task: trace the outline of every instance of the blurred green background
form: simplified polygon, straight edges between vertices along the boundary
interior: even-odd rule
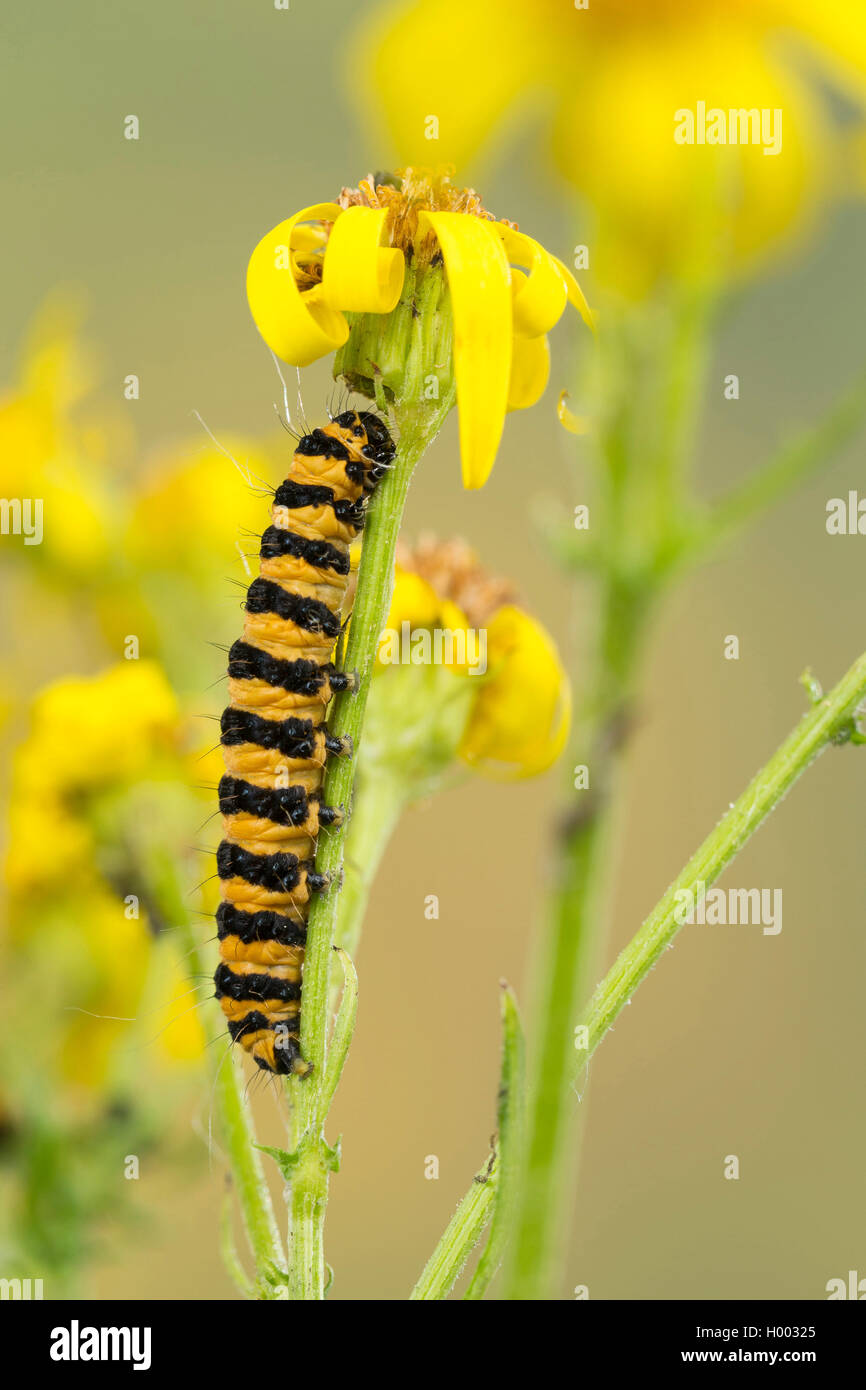
[[[275,434],[276,374],[245,307],[243,275],[249,251],[266,227],[383,165],[383,153],[367,145],[348,94],[343,53],[359,8],[343,0],[276,11],[268,3],[81,4],[9,13],[6,105],[4,331],[0,380],[12,377],[18,344],[38,303],[57,286],[81,289],[88,305],[86,335],[99,351],[103,409],[128,419],[138,441],[125,467],[138,467],[148,451],[193,434],[197,409],[217,436]],[[570,1248],[569,1279],[597,1298],[823,1298],[826,1280],[864,1266],[862,1179],[866,1126],[862,1098],[866,766],[862,755],[830,750],[744,853],[724,884],[783,889],[784,931],[772,938],[751,927],[686,928],[593,1061],[580,1196]],[[548,871],[546,826],[560,771],[507,792],[474,779],[406,818],[391,846],[371,904],[362,947],[359,1026],[331,1127],[343,1132],[343,1170],[333,1184],[326,1243],[336,1298],[404,1298],[482,1155],[494,1122],[498,1043],[497,980],[505,975],[527,1002],[529,948]],[[825,501],[865,484],[862,443],[676,592],[657,628],[646,670],[620,831],[615,916],[605,964],[629,937],[688,855],[805,707],[797,677],[808,663],[829,685],[864,646],[863,538],[826,536]],[[744,474],[829,402],[864,356],[863,208],[846,207],[797,265],[780,264],[733,299],[717,344],[701,430],[701,476],[709,496]],[[564,464],[573,443],[556,424],[556,392],[568,382],[569,329],[553,334],[554,373],[545,399],[530,413],[510,419],[493,479],[479,495],[461,492],[454,419],[418,471],[406,527],[469,536],[489,566],[511,576],[579,671],[584,630],[570,615],[565,586],[530,518],[531,502],[547,493],[576,504]],[[90,1289],[93,1297],[233,1298],[217,1254],[216,1214],[223,1175],[203,1146],[183,1168],[145,1163],[136,1195],[146,1217],[134,1230],[106,1223]],[[490,207],[565,256],[574,238],[528,139],[518,139],[494,168],[480,162],[472,177]],[[45,649],[41,676],[92,669],[85,612],[80,630]],[[331,385],[323,362],[302,373],[307,416],[321,415]],[[179,633],[179,640],[198,645],[232,635],[238,600],[226,584],[226,631]],[[257,1102],[263,1142],[280,1142],[276,1100],[267,1092]],[[139,142],[123,139],[123,118],[133,112],[142,122]],[[141,400],[123,401],[123,378],[140,375]],[[723,399],[723,376],[740,375],[740,401]],[[440,921],[424,920],[424,896],[439,894]],[[205,1093],[188,1122],[206,1129],[209,1099]],[[740,637],[740,660],[723,659],[725,635]],[[727,1154],[740,1157],[740,1181],[722,1177]],[[439,1180],[424,1179],[428,1154],[439,1156]],[[46,644],[35,611],[29,640]],[[201,689],[202,710],[219,697]]]

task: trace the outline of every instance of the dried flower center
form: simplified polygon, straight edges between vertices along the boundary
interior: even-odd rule
[[[462,213],[489,221],[497,220],[483,205],[480,197],[474,189],[459,188],[453,184],[448,171],[419,168],[406,168],[394,174],[372,174],[360,181],[357,189],[344,188],[337,200],[341,207],[361,206],[388,210],[386,223],[390,244],[401,250],[421,268],[433,261],[438,249],[432,232],[418,233],[418,214],[423,211],[445,211]],[[503,219],[503,224],[516,228],[516,224]]]
[[[508,580],[491,574],[481,564],[477,555],[467,542],[459,538],[440,540],[430,533],[421,535],[413,546],[398,543],[397,561],[404,569],[417,574],[430,584],[439,597],[455,603],[466,616],[471,627],[481,628],[503,605],[517,603],[517,592]]]

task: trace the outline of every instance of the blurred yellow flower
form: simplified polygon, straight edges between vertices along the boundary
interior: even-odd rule
[[[866,34],[861,7],[843,0],[673,0],[606,0],[580,7],[557,0],[502,0],[493,8],[482,0],[407,0],[380,8],[351,43],[351,69],[367,72],[368,80],[352,87],[385,125],[399,158],[410,162],[427,149],[434,120],[438,154],[461,167],[494,138],[500,142],[519,119],[547,119],[553,156],[561,172],[591,203],[599,217],[592,264],[605,280],[633,292],[644,292],[659,275],[704,276],[750,266],[784,237],[803,229],[821,203],[840,192],[842,144],[828,89],[834,87],[862,109],[866,98]],[[754,143],[680,145],[674,138],[677,112],[697,112],[699,102],[708,110],[778,116],[778,149],[764,132]]]
[[[158,770],[159,755],[175,757],[179,751],[179,713],[173,694],[157,664],[130,661],[90,678],[64,677],[45,688],[32,703],[30,733],[14,754],[9,814],[9,836],[4,872],[9,889],[21,893],[61,884],[84,869],[92,877],[93,831],[82,811],[82,796]]]
[[[569,684],[552,638],[539,622],[514,605],[505,605],[494,614],[488,626],[488,660],[491,676],[479,691],[459,751],[464,761],[490,776],[533,776],[547,769],[562,753],[569,733],[571,708]]]
[[[154,661],[130,659],[94,677],[62,677],[39,693],[32,706],[30,735],[16,754],[13,784],[18,793],[44,795],[61,791],[67,796],[111,784],[120,784],[153,768],[160,754],[174,753],[178,747],[179,713],[175,696],[160,667]]]
[[[91,581],[100,577],[104,563],[112,557],[116,505],[106,459],[118,438],[105,425],[78,421],[76,409],[92,384],[90,368],[78,336],[79,312],[56,298],[37,315],[29,332],[18,383],[0,398],[0,495],[9,502],[26,502],[30,510],[29,527],[19,529],[14,541],[4,537],[5,559],[14,555],[65,582]]]
[[[70,874],[77,873],[82,863],[88,863],[92,852],[92,835],[87,825],[65,807],[61,798],[48,787],[41,789],[38,780],[26,774],[15,786],[8,813],[8,843],[4,865],[4,876],[7,887],[12,893],[23,894],[66,882]],[[21,757],[26,760],[29,754],[22,748]]]
[[[229,434],[219,440],[226,454],[202,434],[201,438],[153,457],[135,491],[124,538],[124,552],[140,567],[152,573],[182,573],[209,584],[226,573],[229,565],[252,547],[246,532],[260,535],[266,503],[261,496],[274,469],[274,458],[255,443]]]
[[[38,985],[41,1008],[51,1020],[32,1045],[39,1063],[76,1090],[98,1095],[108,1083],[134,1072],[142,1064],[192,1062],[201,1056],[204,1040],[200,1015],[194,1004],[205,994],[192,993],[168,942],[159,942],[150,932],[146,916],[130,916],[124,902],[96,880],[83,888],[82,864],[75,882],[54,897],[50,905],[39,904],[37,919],[27,919],[28,903],[13,896],[12,908],[30,928],[27,936],[17,929],[15,971],[20,984],[32,979]]]
[[[387,666],[398,651],[393,650],[399,641],[405,623],[411,631],[419,632],[437,629],[465,635],[461,647],[452,646],[446,649],[446,660],[442,663],[450,669],[464,673],[466,663],[455,659],[458,650],[466,653],[465,634],[469,631],[468,620],[456,604],[438,594],[430,583],[418,574],[404,569],[398,564],[395,568],[394,586],[385,631],[380,638],[378,656],[380,666]]]
[[[74,915],[74,932],[66,931],[66,948],[74,948],[76,956],[71,992],[65,994],[65,1000],[75,999],[55,1030],[62,1076],[87,1090],[99,1088],[111,1070],[113,1052],[130,1037],[127,1020],[134,1017],[143,993],[146,973],[153,944],[144,921],[126,917],[123,901],[96,886],[87,895],[69,900],[67,910]]]
[[[436,364],[456,385],[464,486],[483,487],[493,465],[507,410],[530,407],[541,397],[550,371],[546,336],[570,301],[591,325],[589,308],[571,272],[539,244],[507,222],[494,221],[473,190],[454,187],[446,175],[408,168],[395,181],[362,180],[358,190],[344,190],[339,201],[306,207],[273,228],[253,250],[247,273],[247,293],[252,315],[265,342],[277,356],[299,368],[350,343],[354,328],[358,345],[364,345],[366,316],[405,321],[405,336],[396,347],[396,371],[390,374],[377,343],[375,369],[379,382],[398,398],[425,389],[425,370],[414,366],[411,353],[414,323],[428,311],[437,324],[446,316],[438,297],[420,286],[440,281],[443,262],[454,334],[449,336],[449,361]],[[405,284],[410,285],[402,319],[398,311]],[[362,388],[373,394],[372,382]]]
[[[379,669],[396,661],[412,666],[414,634],[425,631],[439,635],[440,647],[433,641],[419,653],[425,666],[433,662],[460,679],[465,707],[461,709],[455,754],[478,771],[493,777],[528,777],[546,770],[562,753],[570,727],[570,685],[552,638],[540,624],[511,600],[510,586],[484,572],[472,550],[461,541],[440,542],[424,537],[412,551],[405,547],[396,570],[394,590],[386,628],[379,645]],[[452,596],[459,597],[468,612]]]
[[[10,925],[7,947],[19,953],[18,967],[39,981],[43,1004],[56,1020],[45,1041],[62,1076],[87,1090],[96,1090],[121,1066],[118,1045],[132,1046],[129,1020],[152,1002],[138,1047],[152,1040],[157,1054],[171,1061],[198,1057],[204,1042],[196,1011],[187,1014],[188,989],[168,941],[164,948],[153,931],[164,923],[151,917],[150,886],[125,839],[137,814],[134,809],[122,822],[123,800],[136,786],[163,778],[168,787],[189,773],[183,748],[184,728],[173,692],[158,664],[148,661],[128,661],[88,678],[66,677],[51,683],[32,703],[30,732],[14,755],[9,812],[9,842],[4,864]],[[150,988],[156,974],[160,988]]]

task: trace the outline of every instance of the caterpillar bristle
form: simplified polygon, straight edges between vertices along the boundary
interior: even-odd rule
[[[334,694],[358,689],[358,674],[337,670],[333,659],[347,620],[341,616],[350,571],[349,546],[362,527],[368,498],[393,460],[395,448],[387,427],[373,411],[341,409],[323,428],[308,430],[299,393],[299,417],[303,426],[286,480],[272,491],[271,522],[259,540],[259,573],[245,589],[243,634],[228,650],[229,704],[219,720],[226,772],[217,788],[224,835],[216,853],[222,900],[217,915],[220,962],[213,980],[232,1044],[238,1043],[264,1073],[307,1075],[310,1069],[300,1050],[303,958],[311,894],[330,890],[335,876],[315,871],[318,828],[342,824],[345,808],[322,804],[321,791],[327,758],[353,756],[351,740],[330,734],[324,715]]]

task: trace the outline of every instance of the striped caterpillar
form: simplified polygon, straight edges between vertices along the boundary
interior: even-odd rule
[[[302,968],[310,895],[328,888],[327,878],[314,870],[318,826],[340,823],[341,810],[322,804],[320,794],[327,755],[352,756],[348,741],[331,736],[323,718],[333,694],[355,688],[355,676],[337,671],[332,661],[350,569],[349,545],[362,526],[367,499],[394,457],[395,447],[385,424],[373,412],[346,411],[298,441],[287,479],[275,490],[270,524],[261,538],[260,572],[247,589],[243,637],[231,646],[228,665],[230,703],[221,717],[221,741],[226,769],[218,788],[224,835],[216,853],[222,900],[217,912],[220,963],[213,979],[230,1034],[263,1070],[283,1074],[309,1072],[299,1047]]]

